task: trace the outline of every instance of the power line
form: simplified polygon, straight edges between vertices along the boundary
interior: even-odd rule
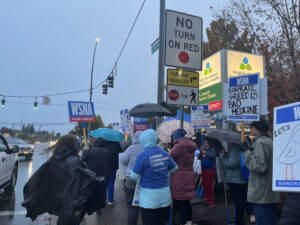
[[[139,17],[144,6],[146,0],[143,0],[143,2],[134,21],[132,26],[131,27],[126,39],[118,56],[111,71],[105,80],[104,80],[100,83],[92,88],[92,90],[96,89],[97,88],[106,82],[108,77],[111,75],[115,74],[116,77],[116,74],[117,64],[119,61],[130,37],[132,32]],[[49,96],[49,97],[65,95],[84,92],[90,91],[90,89],[82,89],[84,90],[80,90],[65,92],[57,93],[45,95],[26,96],[8,95],[4,95],[0,94],[0,96],[7,98],[40,98]]]
[[[113,108],[99,107],[94,108],[97,110],[113,111],[118,111],[118,112],[121,110]],[[64,107],[64,108],[68,105],[66,104],[58,104],[52,103],[50,104],[44,104],[41,106],[45,106],[47,107],[49,106]],[[12,101],[8,101],[8,103],[17,104],[32,105],[32,103],[30,102],[24,102]],[[1,114],[1,110],[0,112]]]

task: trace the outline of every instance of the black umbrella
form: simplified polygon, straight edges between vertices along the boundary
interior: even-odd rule
[[[166,116],[171,116],[173,115],[169,110],[158,104],[152,103],[142,103],[144,104],[139,104],[133,107],[129,112],[130,115],[134,117],[149,117]]]

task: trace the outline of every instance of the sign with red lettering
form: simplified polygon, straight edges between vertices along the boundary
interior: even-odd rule
[[[222,100],[216,100],[218,101],[211,102],[207,105],[209,106],[209,111],[213,111],[222,109]]]
[[[168,66],[178,67],[196,70],[202,70],[202,32],[203,22],[201,17],[191,15],[170,10],[166,10],[166,14],[165,53],[165,65]]]

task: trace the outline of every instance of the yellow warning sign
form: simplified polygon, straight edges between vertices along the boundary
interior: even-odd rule
[[[199,74],[198,72],[188,71],[180,69],[168,69],[167,72],[167,85],[173,85],[180,86],[193,87],[198,88],[199,86]]]

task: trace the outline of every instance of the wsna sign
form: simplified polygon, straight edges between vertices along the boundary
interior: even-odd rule
[[[95,121],[95,117],[94,106],[92,102],[85,102],[73,101],[69,101],[68,104],[69,114],[70,122],[93,122]]]

